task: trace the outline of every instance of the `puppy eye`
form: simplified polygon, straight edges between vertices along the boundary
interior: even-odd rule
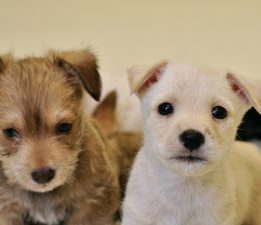
[[[70,130],[72,126],[72,124],[70,123],[60,123],[62,124],[58,124],[56,128],[56,132],[59,134],[68,133]]]
[[[174,109],[171,103],[165,102],[161,104],[158,106],[158,111],[160,115],[166,116],[172,114],[174,111]]]
[[[219,119],[225,119],[227,116],[227,111],[224,107],[220,106],[215,106],[212,110],[212,114],[214,118]]]
[[[20,135],[18,131],[16,129],[12,128],[8,128],[3,130],[4,135],[8,138],[16,138],[14,137],[19,138],[20,136]]]

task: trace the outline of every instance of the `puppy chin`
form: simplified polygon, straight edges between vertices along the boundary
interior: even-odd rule
[[[26,188],[27,190],[32,192],[43,193],[52,191],[58,187],[60,186],[60,185],[49,183],[51,184],[40,184],[30,185]]]
[[[178,149],[178,151],[164,150],[162,148],[165,148],[161,145],[161,153],[159,157],[162,159],[160,159],[163,163],[168,168],[176,174],[180,176],[190,177],[194,177],[203,175],[209,172],[214,166],[211,159],[210,159],[204,154],[205,150],[201,149],[196,152],[189,152],[182,147],[180,146],[174,148],[174,149]]]
[[[33,181],[31,181],[24,183],[19,182],[19,183],[22,187],[24,189],[27,191],[39,193],[44,193],[52,191],[57,188],[63,185],[64,184],[63,182],[59,182],[55,180],[54,180],[50,182],[45,184],[40,184],[36,183]]]
[[[207,173],[210,169],[211,165],[209,161],[202,160],[194,162],[186,159],[178,159],[174,158],[176,159],[169,159],[167,163],[166,161],[168,167],[175,173],[178,175],[186,177],[194,177],[203,175]]]

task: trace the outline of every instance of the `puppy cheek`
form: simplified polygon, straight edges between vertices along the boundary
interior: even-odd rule
[[[70,182],[73,178],[73,174],[76,168],[78,160],[79,154],[79,150],[73,149],[61,149],[59,153],[60,154],[57,154],[54,161],[53,162],[54,166],[56,169],[56,175],[55,182],[58,184],[56,185],[61,185],[65,183]]]
[[[155,137],[154,140],[154,145],[158,147],[156,147],[157,151],[157,155],[158,154],[163,158],[167,160],[168,160],[172,157],[180,152],[182,148],[181,144],[179,140],[177,130],[175,129],[174,128],[172,132],[162,132],[161,136],[158,136],[158,138]]]
[[[223,160],[227,152],[228,148],[228,138],[223,139],[225,138],[223,137],[229,137],[230,133],[229,135],[230,129],[227,134],[226,132],[228,132],[222,129],[221,129],[220,125],[215,124],[214,126],[207,128],[207,132],[205,134],[205,144],[203,149],[203,153],[205,154],[208,159],[209,163],[209,166],[212,167],[216,165],[221,161]]]
[[[216,140],[216,141],[219,146],[219,148],[223,149],[224,147],[229,146],[231,145],[236,135],[237,128],[237,124],[235,124],[235,120],[232,118],[227,118],[226,120],[222,121],[217,121],[213,127],[212,132],[214,138],[212,139]]]
[[[17,170],[13,165],[12,160],[9,156],[9,158],[4,158],[6,159],[2,160],[2,164],[3,172],[6,177],[8,181],[8,183],[15,183],[17,182],[16,175],[16,170]]]
[[[17,145],[17,143],[6,140],[6,138],[0,138],[0,142],[2,145],[0,147],[0,153],[1,157],[8,157],[13,155],[18,151],[19,145],[18,143]]]
[[[157,150],[156,154],[160,156],[161,158],[165,160],[169,160],[175,153],[175,150],[177,150],[177,146],[176,148],[173,144],[163,143],[157,143],[156,146],[157,146]]]
[[[7,178],[9,183],[18,183],[24,185],[22,186],[26,186],[30,181],[30,171],[28,166],[28,162],[25,161],[17,154],[10,156],[2,161],[3,171]]]
[[[205,134],[205,143],[202,149],[202,155],[206,157],[207,158],[209,163],[211,164],[215,164],[216,161],[219,161],[219,159],[222,153],[222,151],[220,148],[220,144],[218,140],[218,137],[215,132],[211,131],[210,131],[206,133]]]
[[[156,154],[160,154],[161,157],[166,158],[172,157],[174,153],[180,149],[180,145],[178,137],[179,129],[177,126],[177,124],[172,121],[165,118],[160,118],[157,115],[153,117],[147,122],[146,127],[149,127],[145,131],[146,136],[149,140],[150,144],[151,142],[153,146],[156,146],[155,151],[157,151]]]

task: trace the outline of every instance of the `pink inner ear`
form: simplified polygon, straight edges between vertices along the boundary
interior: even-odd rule
[[[235,75],[229,74],[228,73],[227,77],[230,82],[230,84],[232,88],[232,89],[246,104],[250,104],[250,101],[246,92],[244,88],[234,76]]]
[[[149,88],[150,86],[158,81],[160,76],[162,72],[162,71],[166,65],[168,63],[164,62],[162,63],[161,63],[155,67],[150,70],[147,77],[149,78],[144,82],[144,83],[141,88],[140,91],[143,91]]]
[[[160,72],[161,71],[154,71],[158,73],[153,74],[145,83],[144,82],[143,89],[147,89],[148,88],[154,83],[158,81],[158,76]]]

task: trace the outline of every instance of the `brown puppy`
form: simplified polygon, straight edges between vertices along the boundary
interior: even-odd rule
[[[96,100],[100,98],[101,86],[100,77],[97,71],[96,58],[87,50],[75,52],[51,52],[46,57],[38,58],[33,57],[17,60],[8,55],[0,57],[0,179],[0,217],[1,225],[21,225],[24,218],[28,215],[33,221],[51,225],[56,224],[66,219],[66,225],[98,225],[111,224],[113,216],[119,206],[119,189],[116,156],[89,115],[85,114],[83,104],[83,95],[84,89]]]

